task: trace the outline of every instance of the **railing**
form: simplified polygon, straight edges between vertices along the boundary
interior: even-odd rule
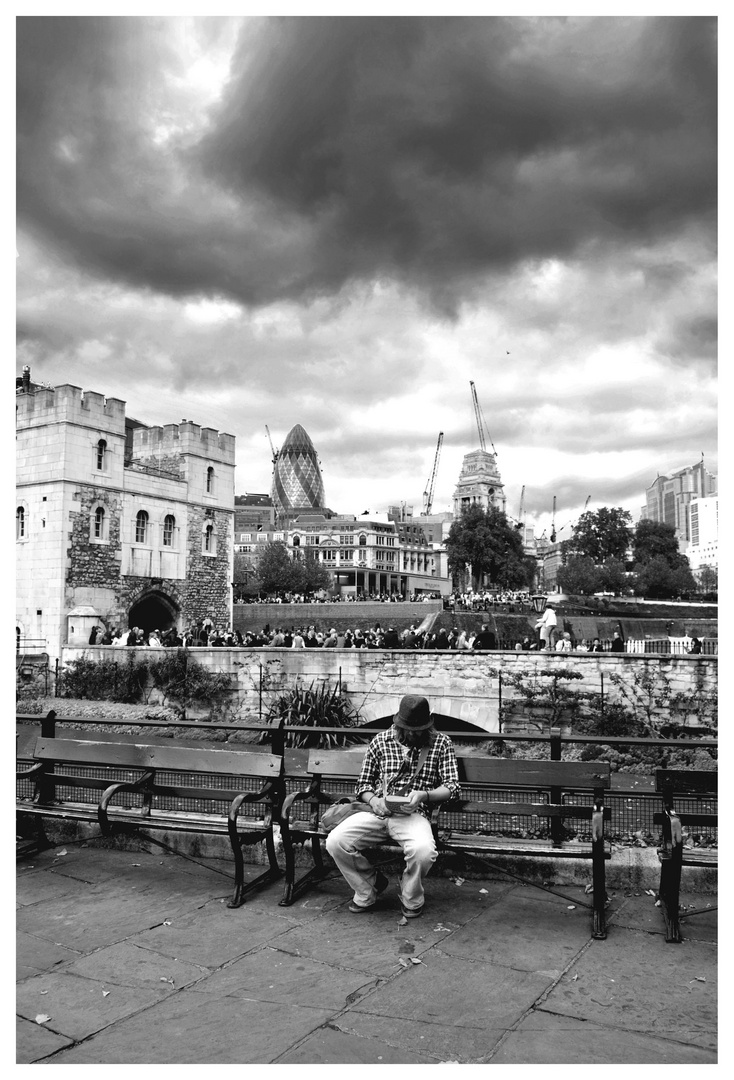
[[[16,637],[16,653],[32,653],[37,654],[42,653],[46,653],[48,646],[47,639],[40,638]]]

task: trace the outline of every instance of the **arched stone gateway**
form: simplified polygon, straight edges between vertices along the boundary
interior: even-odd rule
[[[180,612],[178,605],[167,595],[157,590],[152,590],[143,594],[131,607],[128,620],[130,626],[136,626],[147,632],[157,629],[163,632],[177,623]]]
[[[438,729],[453,730],[482,730],[488,732],[499,733],[498,703],[468,699],[441,698],[429,699]],[[376,702],[365,702],[359,711],[364,721],[361,726],[380,728],[388,725],[399,708],[400,697],[380,696]]]

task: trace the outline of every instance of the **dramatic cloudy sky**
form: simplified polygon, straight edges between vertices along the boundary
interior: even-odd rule
[[[36,380],[73,384],[125,399],[129,415],[152,424],[191,419],[237,436],[237,491],[268,491],[272,475],[266,422],[277,446],[296,422],[307,428],[322,462],[328,506],[357,514],[403,501],[420,510],[440,431],[445,432],[433,510],[448,510],[464,454],[479,446],[469,383],[473,379],[514,515],[524,486],[526,511],[542,532],[556,495],[558,527],[572,521],[584,507],[624,506],[637,518],[645,489],[656,477],[701,459],[716,473],[716,19],[699,17],[178,18],[21,18],[17,19],[18,279],[18,371],[27,362]]]

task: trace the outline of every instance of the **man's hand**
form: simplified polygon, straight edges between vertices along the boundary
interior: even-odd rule
[[[370,800],[370,808],[375,815],[380,818],[384,818],[391,815],[391,811],[387,807],[383,798],[379,796],[376,796]]]
[[[420,804],[427,801],[427,792],[420,790],[412,790],[409,795],[409,801],[400,807],[400,812],[404,814],[411,814],[415,812]]]

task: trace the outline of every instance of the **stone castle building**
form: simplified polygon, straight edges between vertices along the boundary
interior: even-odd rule
[[[150,428],[125,416],[125,402],[67,384],[52,387],[33,385],[28,369],[16,385],[17,472],[16,477],[16,635],[57,657],[63,644],[85,644],[93,625],[123,628],[135,625],[147,630],[187,625],[209,613],[216,622],[230,623],[233,545],[235,437],[188,421]]]

